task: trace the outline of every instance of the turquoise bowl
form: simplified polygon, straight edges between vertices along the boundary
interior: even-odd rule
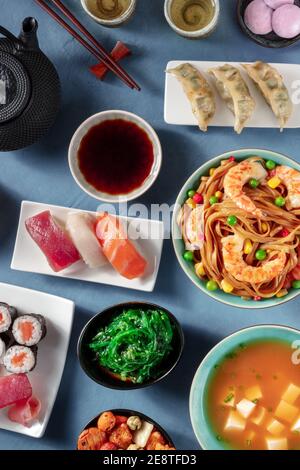
[[[291,345],[291,356],[300,346],[300,331],[288,327],[273,325],[259,325],[238,331],[227,337],[215,346],[207,355],[200,365],[196,373],[191,387],[190,398],[190,416],[194,432],[201,447],[205,450],[231,450],[218,441],[207,411],[207,397],[208,387],[215,371],[215,365],[223,361],[224,357],[229,353],[236,349],[242,343],[246,344],[258,341],[271,341],[269,340],[282,341]]]
[[[233,156],[240,161],[251,156],[256,155],[266,160],[272,160],[281,165],[287,165],[300,171],[300,164],[293,160],[281,154],[272,151],[260,149],[242,149],[235,151],[227,152],[208,161],[197,170],[194,173],[187,181],[181,190],[175,204],[175,209],[173,214],[172,227],[172,235],[175,252],[180,265],[186,274],[196,286],[206,294],[216,300],[228,305],[245,309],[259,309],[277,306],[293,299],[300,294],[300,290],[290,290],[287,296],[283,298],[278,298],[266,299],[258,302],[253,300],[245,300],[239,297],[227,294],[220,290],[211,292],[206,289],[205,282],[198,278],[195,272],[192,264],[184,260],[183,256],[185,248],[177,222],[178,214],[187,197],[187,191],[192,188],[197,188],[201,177],[209,174],[210,168],[219,166],[222,160],[225,160]]]

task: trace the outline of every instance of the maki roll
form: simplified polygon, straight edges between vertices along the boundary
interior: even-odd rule
[[[2,334],[0,338],[0,364],[3,364],[3,359],[5,355],[6,351],[14,342],[13,338],[10,331],[9,332]]]
[[[29,314],[17,317],[13,324],[12,330],[12,334],[15,340],[18,344],[30,347],[36,345],[45,337],[46,333],[46,323],[45,318],[41,315]]]
[[[13,307],[12,307],[5,303],[0,302],[0,334],[5,332],[9,330],[14,319],[17,315],[17,310]]]
[[[3,364],[7,371],[11,373],[17,374],[22,373],[27,373],[33,370],[36,364],[37,348],[31,348],[24,346],[18,345],[14,345],[9,348],[6,352],[3,358]]]

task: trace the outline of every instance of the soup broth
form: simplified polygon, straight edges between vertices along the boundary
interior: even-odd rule
[[[221,442],[225,448],[241,450],[300,450],[300,366],[295,365],[292,360],[292,355],[294,351],[289,344],[275,341],[265,341],[240,346],[234,351],[226,356],[223,362],[215,366],[215,371],[206,391],[207,407],[209,417],[216,435],[216,440]]]

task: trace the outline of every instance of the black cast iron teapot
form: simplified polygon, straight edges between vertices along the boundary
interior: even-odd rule
[[[41,138],[53,124],[58,112],[60,104],[60,83],[58,75],[53,65],[39,48],[37,36],[38,22],[33,18],[27,18],[23,21],[21,33],[18,38],[0,25],[0,34],[6,37],[0,39],[0,151],[7,151],[20,149],[29,146]]]

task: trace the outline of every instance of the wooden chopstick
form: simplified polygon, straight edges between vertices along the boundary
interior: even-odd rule
[[[39,5],[42,8],[55,20],[65,29],[79,42],[100,61],[102,61],[107,67],[109,69],[119,77],[123,82],[127,84],[130,88],[140,90],[139,85],[126,73],[124,69],[117,64],[106,51],[93,37],[79,22],[69,10],[60,2],[56,4],[56,0],[55,1],[56,6],[83,32],[89,37],[93,38],[93,44],[97,45],[97,50],[95,49],[62,18],[43,0],[35,0]]]

